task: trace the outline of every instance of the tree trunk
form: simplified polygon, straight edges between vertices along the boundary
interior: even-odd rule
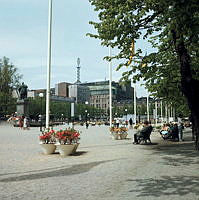
[[[178,54],[180,62],[181,81],[182,91],[184,94],[187,100],[189,108],[190,108],[193,122],[193,127],[195,134],[195,145],[197,150],[199,150],[199,105],[198,107],[199,94],[198,90],[199,86],[199,81],[193,78],[191,72],[191,63],[189,54],[183,42],[183,40],[176,45],[176,50]]]
[[[195,141],[196,130],[194,124],[192,122],[192,141]]]

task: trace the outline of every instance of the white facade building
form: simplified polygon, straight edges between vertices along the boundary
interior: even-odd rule
[[[69,88],[69,97],[74,98],[75,98],[75,102],[78,103],[85,103],[87,100],[89,103],[90,93],[89,88],[86,86],[82,86],[78,84],[79,85],[73,84],[75,85],[70,85]]]

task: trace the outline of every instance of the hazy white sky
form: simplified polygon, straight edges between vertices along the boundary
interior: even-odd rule
[[[100,46],[100,41],[86,36],[86,33],[91,32],[96,32],[88,22],[97,20],[97,13],[95,13],[88,0],[53,0],[53,23],[52,46],[52,64],[51,87],[54,87],[57,82],[70,82],[72,83],[76,81],[76,77],[77,57],[81,59],[80,67],[81,65],[80,78],[81,82],[85,82],[98,81],[108,79],[108,62],[103,60],[103,57],[108,55],[108,48]],[[48,13],[48,0],[0,0],[0,44],[1,48],[0,53],[0,57],[6,56],[18,68],[20,73],[23,74],[23,81],[28,85],[29,89],[35,89],[46,88],[47,49]],[[115,70],[117,63],[113,62],[113,80],[118,81],[121,77],[122,72],[116,72]],[[145,41],[140,41],[136,44],[145,51],[147,49],[147,45]],[[138,96],[145,96],[146,93],[142,87],[138,89]]]

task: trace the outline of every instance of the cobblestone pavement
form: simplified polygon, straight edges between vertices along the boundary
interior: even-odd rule
[[[153,145],[133,145],[131,140],[133,133],[132,129],[129,132],[129,139],[125,140],[112,140],[108,132],[108,127],[104,126],[89,127],[89,130],[79,126],[75,127],[82,131],[80,145],[75,155],[66,157],[62,157],[57,153],[50,155],[44,155],[38,143],[39,128],[31,128],[31,130],[22,130],[7,124],[0,124],[0,200],[86,200],[151,200],[171,200],[199,200],[199,156],[198,152],[194,151],[193,144],[190,139],[190,130],[185,130],[185,142],[176,142],[164,141],[160,138],[158,133],[152,133],[152,139]]]

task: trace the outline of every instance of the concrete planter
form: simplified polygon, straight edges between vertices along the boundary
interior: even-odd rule
[[[121,140],[122,139],[126,139],[126,138],[128,134],[126,133],[121,133],[119,135]]]
[[[73,144],[75,145],[73,150],[72,153],[73,155],[75,153],[79,145],[79,143],[75,143],[77,144]]]
[[[47,155],[51,154],[55,152],[56,148],[55,144],[46,144],[40,143],[40,145],[42,148],[43,153]]]
[[[73,153],[74,152],[74,148],[76,152],[77,146],[76,144],[56,144],[58,150],[61,156],[67,156]]]
[[[119,134],[116,132],[112,132],[112,139],[118,140],[119,138]]]

